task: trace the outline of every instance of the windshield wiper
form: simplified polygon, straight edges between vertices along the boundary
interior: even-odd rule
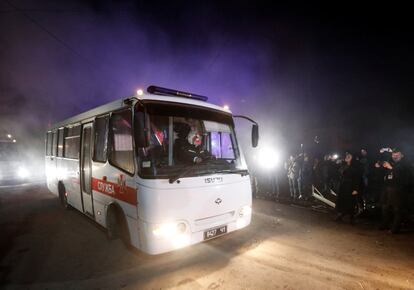
[[[221,170],[215,170],[214,173],[221,173],[236,174],[240,174],[242,176],[250,175],[249,174],[248,170],[244,169],[225,169]]]
[[[180,173],[175,176],[169,178],[169,183],[171,184],[178,180],[179,179],[185,176],[194,169],[195,166],[193,165],[191,166],[190,166]]]
[[[195,163],[188,167],[180,173],[175,176],[169,178],[169,183],[171,184],[178,180],[179,179],[187,175],[196,168],[196,167],[201,168],[208,170],[211,169],[212,165],[212,164],[201,163],[200,165]],[[208,173],[210,173],[209,171]]]

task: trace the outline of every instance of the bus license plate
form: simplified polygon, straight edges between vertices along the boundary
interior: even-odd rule
[[[213,238],[224,234],[227,233],[227,226],[222,226],[222,227],[211,229],[204,232],[204,240],[212,239]]]

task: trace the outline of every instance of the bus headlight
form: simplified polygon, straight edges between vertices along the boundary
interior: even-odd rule
[[[28,177],[30,175],[29,171],[25,168],[24,167],[20,167],[17,172],[18,177],[23,179]]]
[[[177,232],[181,234],[185,233],[187,228],[186,224],[182,222],[181,222],[177,224]]]
[[[239,217],[250,216],[252,212],[252,210],[251,206],[246,205],[248,206],[243,206],[239,212]]]
[[[172,237],[178,234],[182,234],[186,232],[187,228],[186,224],[182,222],[178,222],[180,223],[166,223],[157,225],[153,228],[152,232],[155,236],[160,237]]]
[[[180,222],[176,223],[166,223],[155,225],[152,230],[153,235],[166,241],[167,241],[176,249],[182,248],[191,244],[191,236],[188,231],[188,225],[184,222]]]

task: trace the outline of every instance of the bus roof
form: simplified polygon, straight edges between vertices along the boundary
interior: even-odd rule
[[[48,129],[48,131],[72,124],[80,123],[85,120],[90,119],[96,116],[100,115],[119,109],[130,106],[124,101],[130,100],[135,101],[134,104],[137,100],[148,101],[173,102],[175,103],[186,104],[218,110],[231,115],[231,111],[220,106],[194,99],[183,97],[165,96],[152,94],[148,93],[143,93],[145,94],[139,96],[137,95],[116,100],[106,104],[97,107],[64,120],[54,124]]]

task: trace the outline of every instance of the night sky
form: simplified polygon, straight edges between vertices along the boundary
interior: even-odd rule
[[[347,2],[341,5],[312,5],[292,2],[288,5],[257,1],[50,1],[0,0],[0,129],[42,138],[42,134],[49,124],[115,99],[133,94],[137,88],[153,84],[208,95],[210,101],[219,105],[228,104],[234,113],[248,115],[260,121],[262,141],[277,144],[286,152],[297,150],[301,142],[310,148],[314,136],[318,135],[324,148],[331,150],[357,149],[362,146],[375,149],[385,146],[402,146],[406,152],[414,150],[414,115],[412,111],[414,84],[414,38],[411,11],[410,7],[374,4],[364,6]]]

